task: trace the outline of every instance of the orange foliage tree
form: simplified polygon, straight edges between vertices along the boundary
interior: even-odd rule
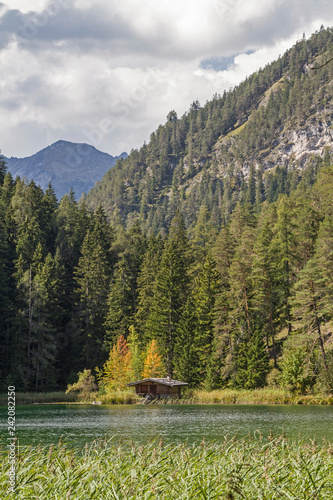
[[[141,374],[143,378],[148,378],[152,377],[157,378],[161,378],[165,376],[165,367],[161,355],[159,354],[157,342],[153,339],[149,345],[147,349],[143,370]]]

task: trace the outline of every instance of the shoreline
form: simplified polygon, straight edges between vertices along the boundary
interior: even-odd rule
[[[285,394],[281,397],[266,397],[264,389],[262,394],[251,391],[241,391],[237,392],[233,391],[225,397],[222,390],[219,398],[212,392],[203,393],[205,397],[200,398],[198,393],[190,397],[163,399],[155,399],[149,402],[144,402],[144,399],[138,399],[132,394],[127,393],[101,397],[80,400],[71,398],[71,400],[62,397],[61,392],[57,399],[53,393],[36,394],[34,393],[17,393],[16,402],[16,406],[25,405],[48,405],[52,404],[71,405],[114,406],[133,405],[149,406],[180,405],[287,405],[333,406],[333,397],[330,395],[297,395]],[[0,394],[0,406],[7,406],[7,398],[6,394]]]

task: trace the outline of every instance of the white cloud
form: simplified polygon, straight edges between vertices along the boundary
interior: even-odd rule
[[[44,0],[29,0],[28,2],[25,0],[8,0],[4,2],[10,9],[16,9],[22,12],[23,13],[34,11],[40,11],[44,9],[45,7],[46,1]]]
[[[0,125],[1,148],[5,155],[26,156],[59,139],[90,143],[112,154],[117,154],[142,144],[159,123],[163,123],[169,110],[174,108],[181,116],[197,98],[202,104],[213,95],[231,87],[284,52],[305,32],[308,36],[324,22],[325,26],[333,24],[333,5],[327,0],[267,0],[259,4],[256,0],[184,0],[177,2],[166,0],[109,0],[46,0],[40,1],[8,0],[0,11],[0,110],[2,118]],[[215,71],[214,64],[207,68],[201,62],[236,55],[234,62],[227,70]]]

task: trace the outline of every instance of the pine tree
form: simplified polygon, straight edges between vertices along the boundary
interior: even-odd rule
[[[81,248],[88,229],[91,229],[90,217],[84,205],[79,209],[73,190],[68,194],[63,197],[56,212],[56,222],[57,228],[56,245],[59,250],[67,272],[68,281],[66,285],[67,296],[73,288],[74,282],[74,269],[77,267],[80,256]]]
[[[320,306],[326,318],[333,318],[333,223],[331,215],[327,214],[322,222],[321,222],[315,248],[315,257],[314,255],[315,262],[318,268],[318,273],[316,281],[316,285],[321,295]]]
[[[285,194],[279,198],[277,209],[277,221],[274,228],[274,237],[273,246],[276,258],[276,274],[279,281],[279,288],[281,295],[281,304],[279,314],[279,322],[281,326],[288,326],[288,333],[292,331],[291,310],[291,294],[292,286],[295,280],[296,242],[295,236],[294,209],[292,202]]]
[[[138,330],[138,334],[143,345],[147,344],[149,340],[149,329],[147,323],[154,301],[155,283],[156,277],[159,271],[163,247],[163,240],[160,238],[151,237],[148,241],[148,247],[144,257],[138,278],[137,283],[138,306],[135,318],[135,323]]]
[[[147,321],[150,338],[156,338],[161,346],[162,354],[165,360],[168,376],[172,377],[174,366],[174,349],[178,341],[177,336],[177,328],[181,317],[182,309],[187,301],[189,254],[188,243],[184,221],[180,213],[178,212],[172,222],[169,236],[166,241],[162,256],[160,267],[156,280],[154,299],[151,313]]]
[[[213,252],[220,278],[220,292],[217,297],[215,306],[216,312],[215,318],[214,349],[213,358],[220,371],[220,375],[215,376],[216,381],[220,379],[221,383],[228,380],[233,370],[233,326],[231,320],[231,309],[230,294],[231,290],[230,279],[230,270],[234,256],[236,242],[230,232],[230,225],[226,225],[221,230],[214,247]]]
[[[109,284],[109,277],[107,273],[108,267],[108,261],[106,253],[97,237],[98,233],[88,231],[82,246],[82,254],[75,272],[75,279],[77,283],[77,291],[79,299],[79,307],[81,323],[81,328],[84,340],[84,354],[86,367],[92,367],[101,362],[102,348],[105,333],[104,326],[106,311],[106,299],[108,294]]]
[[[7,230],[5,220],[6,209],[3,203],[0,200],[0,295],[1,299],[0,304],[0,375],[3,379],[10,373],[10,361],[14,347],[11,345],[10,326],[10,319],[13,313],[13,284],[11,278],[10,255],[10,247],[9,247]]]
[[[216,264],[210,255],[208,255],[196,279],[195,287],[193,297],[195,308],[195,313],[197,318],[195,328],[195,335],[194,344],[196,349],[197,359],[196,365],[198,373],[198,377],[201,382],[204,380],[207,374],[207,368],[212,354],[214,334],[215,301],[220,288],[220,284],[219,275],[216,269]]]
[[[238,339],[235,350],[236,368],[236,372],[232,384],[233,385],[240,388],[253,389],[265,385],[266,380],[266,376],[268,372],[269,364],[268,358],[262,336],[257,330],[251,335],[247,335],[246,338]]]
[[[323,296],[323,292],[321,284],[323,278],[315,258],[308,261],[306,265],[300,273],[298,282],[295,285],[295,296],[292,301],[292,312],[296,320],[300,321],[301,325],[311,333],[315,331],[317,336],[322,357],[323,364],[327,379],[330,386],[326,356],[321,327],[324,320],[324,315],[325,309],[322,302]]]
[[[114,272],[110,285],[110,289],[107,300],[107,308],[104,325],[106,332],[105,340],[108,345],[112,345],[118,336],[122,335],[127,339],[129,326],[134,323],[133,293],[132,284],[132,274],[127,261],[124,256],[123,256],[116,266]]]
[[[250,332],[253,326],[252,323],[251,312],[252,306],[251,301],[253,294],[253,287],[251,277],[253,254],[253,232],[249,228],[245,228],[236,250],[230,269],[230,288],[229,299],[231,308],[230,315],[230,319],[233,324],[235,329],[243,331]]]
[[[197,263],[204,261],[207,252],[207,248],[209,248],[212,242],[217,235],[217,230],[213,227],[209,221],[209,208],[205,205],[201,205],[198,216],[197,221],[194,227],[193,232],[192,244],[194,248],[196,260]]]
[[[7,170],[6,164],[4,159],[2,155],[0,150],[0,186],[3,184],[4,180]]]
[[[257,172],[257,179],[256,188],[255,203],[257,212],[259,212],[261,204],[263,203],[265,199],[265,195],[263,179],[263,171],[262,167],[260,167]]]
[[[253,207],[255,203],[256,199],[256,176],[255,167],[251,164],[249,175],[248,184],[246,195],[246,201]]]
[[[47,251],[54,254],[55,250],[56,228],[56,218],[55,216],[58,204],[55,192],[50,183],[41,202],[41,226],[46,244]]]
[[[257,324],[258,328],[262,328],[266,335],[266,349],[269,350],[269,339],[272,343],[272,349],[274,361],[274,366],[277,367],[277,355],[275,343],[277,317],[277,313],[279,304],[278,285],[275,269],[275,261],[272,246],[271,246],[273,235],[270,227],[273,214],[271,210],[264,217],[263,224],[259,230],[254,248],[255,255],[253,265],[253,272],[252,270],[254,295],[253,300],[254,307],[257,312]],[[269,223],[267,220],[267,215],[269,216]]]
[[[175,346],[174,357],[174,371],[176,379],[178,379],[186,382],[191,386],[196,386],[201,380],[198,363],[198,351],[201,346],[196,346],[196,336],[195,334],[197,322],[197,317],[195,312],[195,308],[192,297],[189,298],[184,308],[177,330],[177,342]]]
[[[0,202],[3,206],[3,210],[2,219],[7,227],[8,230],[12,237],[13,238],[16,231],[16,223],[14,217],[13,210],[11,204],[11,199],[13,195],[14,187],[14,182],[12,177],[10,173],[7,173],[4,179],[3,185],[0,188]],[[7,222],[10,220],[10,223]]]
[[[37,259],[43,255],[36,248],[35,267],[36,271],[33,280],[32,287],[33,313],[32,340],[31,349],[32,365],[34,373],[34,387],[35,391],[49,389],[55,387],[57,379],[56,366],[56,360],[59,350],[60,340],[61,316],[62,312],[59,304],[63,301],[62,294],[61,272],[50,253],[45,258]]]

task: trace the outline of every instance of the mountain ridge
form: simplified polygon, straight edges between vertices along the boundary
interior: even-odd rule
[[[187,227],[193,230],[201,209],[206,206],[210,214],[211,223],[220,227],[227,221],[237,203],[246,196],[246,184],[252,168],[255,177],[263,179],[263,200],[271,190],[272,173],[277,166],[284,170],[284,175],[300,179],[303,172],[311,162],[321,161],[332,149],[333,94],[332,86],[333,64],[327,64],[319,70],[312,69],[332,57],[333,30],[329,28],[318,31],[307,40],[302,39],[276,60],[248,77],[238,86],[222,95],[217,94],[202,107],[198,101],[194,101],[187,112],[179,119],[174,110],[168,114],[167,121],[151,134],[149,143],[131,152],[128,158],[117,163],[89,193],[86,200],[89,206],[94,209],[101,203],[113,222],[129,227],[136,218],[147,233],[155,234],[167,232],[176,208],[180,209],[185,218]]]
[[[18,176],[27,178],[27,180],[32,180],[46,190],[50,181],[54,189],[59,200],[72,188],[78,198],[85,192],[88,192],[93,186],[104,174],[108,169],[113,167],[119,158],[124,158],[128,155],[125,152],[118,156],[112,156],[107,153],[101,152],[94,147],[85,143],[74,143],[69,141],[59,140],[54,143],[44,148],[31,156],[23,158],[10,157],[5,159],[8,170],[14,177]]]

